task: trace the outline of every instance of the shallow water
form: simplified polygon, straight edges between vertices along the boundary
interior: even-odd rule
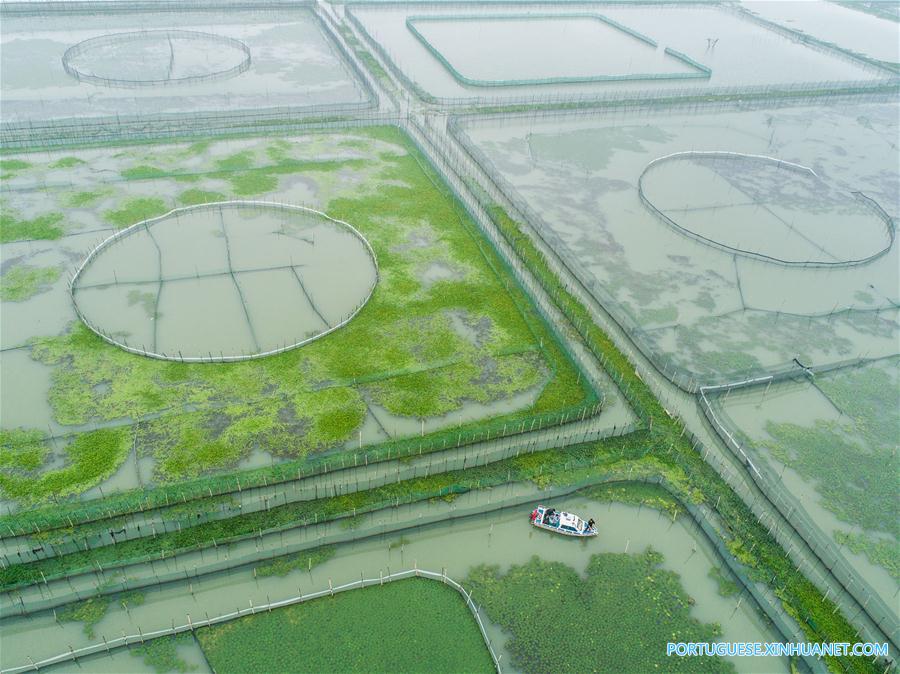
[[[876,539],[890,536],[881,532],[868,532],[859,526],[840,518],[832,508],[826,507],[816,479],[802,475],[776,458],[764,445],[774,440],[766,431],[767,424],[787,423],[811,428],[818,422],[841,422],[847,419],[828,397],[810,381],[774,383],[767,391],[765,386],[730,393],[728,397],[719,396],[715,404],[721,409],[721,417],[733,431],[748,439],[742,446],[780,484],[780,488],[793,497],[835,548],[840,548],[842,554],[870,587],[894,612],[895,621],[898,614],[896,598],[900,587],[884,567],[875,564],[862,553],[854,553],[845,546],[839,546],[834,538],[837,532],[866,533]],[[866,441],[861,434],[854,436],[847,426],[843,424],[841,433],[847,433],[860,447],[867,447]],[[881,465],[878,470],[898,472],[898,464]],[[897,417],[882,419],[882,423],[896,425],[900,423]],[[844,458],[851,463],[854,459],[851,454]]]
[[[776,2],[742,0],[742,5],[752,12],[766,19],[825,41],[879,60],[896,63],[900,62],[900,44],[898,40],[898,27],[896,22],[874,16],[863,11],[823,0],[809,1],[780,0]]]
[[[581,496],[546,501],[555,507],[593,516],[599,523],[600,537],[586,541],[571,540],[533,529],[526,520],[527,507],[512,508],[485,515],[340,545],[336,557],[310,571],[296,570],[283,577],[254,578],[251,568],[242,568],[193,580],[189,586],[178,584],[146,592],[146,604],[131,609],[130,614],[114,607],[96,627],[97,639],[121,637],[121,630],[136,634],[138,625],[144,632],[186,622],[186,612],[201,620],[207,612],[212,616],[280,599],[327,588],[329,578],[334,585],[358,580],[361,573],[368,578],[414,566],[439,572],[443,566],[450,577],[462,582],[472,566],[483,563],[496,564],[502,568],[526,562],[532,555],[563,562],[582,573],[591,555],[600,552],[640,552],[650,545],[665,556],[664,567],[680,574],[685,592],[696,600],[691,613],[699,620],[720,622],[724,641],[771,640],[775,637],[760,622],[750,603],[720,596],[708,573],[715,560],[708,545],[682,517],[676,522],[656,511],[618,504],[598,504]],[[6,618],[3,633],[16,636],[2,655],[4,667],[28,657],[58,652],[60,641],[77,647],[88,642],[78,623],[54,624],[52,614],[25,619]],[[787,671],[787,663],[771,660],[735,659],[739,672]],[[490,632],[495,642],[503,643],[505,636],[495,627]],[[467,500],[461,496],[459,507]]]
[[[757,372],[787,364],[796,356],[805,364],[821,365],[867,355],[873,357],[897,353],[900,330],[895,306],[900,298],[899,246],[871,263],[836,269],[789,267],[735,255],[681,234],[648,210],[637,194],[637,179],[651,160],[677,152],[696,150],[762,154],[812,167],[828,193],[853,201],[850,192],[861,189],[891,214],[899,211],[896,149],[885,148],[897,126],[892,104],[843,107],[829,106],[745,112],[714,110],[664,115],[651,113],[476,122],[466,128],[466,134],[491,164],[486,169],[508,185],[508,192],[539,214],[541,234],[608,309],[633,329],[633,335],[662,367],[682,371],[682,382],[719,382],[753,369]],[[816,203],[803,212],[805,237],[836,256],[869,253],[884,245],[884,227],[867,212],[820,213]],[[722,212],[700,224],[729,244],[754,243],[761,251],[776,252],[797,259],[806,256],[792,245],[764,235],[752,206],[746,214],[734,209],[748,198],[732,193],[727,221]],[[689,206],[683,193],[665,186],[663,205]],[[778,198],[798,212],[798,192],[784,188]],[[699,182],[689,188],[707,203],[721,204]],[[716,189],[729,190],[720,177]],[[747,216],[738,226],[734,215]]]
[[[697,5],[640,7],[620,5],[603,6],[599,14],[658,42],[658,52],[620,31],[603,31],[603,44],[623,44],[612,53],[599,46],[596,27],[582,21],[579,26],[532,18],[532,26],[521,27],[517,19],[513,36],[511,22],[477,21],[479,15],[523,15],[522,9],[496,6],[447,10],[433,7],[404,8],[367,5],[350,10],[409,78],[433,96],[451,98],[530,99],[536,96],[571,96],[614,97],[624,92],[649,91],[660,93],[722,87],[790,86],[810,82],[873,80],[890,75],[851,61],[842,55],[815,49],[762,26],[730,8]],[[410,31],[405,22],[411,16],[454,16],[465,15],[466,24],[421,23],[422,32],[435,39],[435,46],[448,52],[443,55],[465,75],[511,80],[527,73],[530,77],[580,74],[603,75],[626,68],[633,75],[663,67],[662,74],[680,71],[684,64],[661,53],[663,48],[672,48],[713,71],[708,79],[641,80],[584,84],[476,88],[459,83]],[[571,14],[570,8],[542,7],[540,13]],[[454,45],[449,33],[455,29],[463,38]],[[590,36],[596,36],[579,51],[573,47]],[[719,39],[713,47],[710,39]]]
[[[507,19],[474,20],[456,17],[412,19],[410,23],[465,77],[477,80],[506,81],[560,78],[623,77],[697,72],[686,64],[608,23],[594,17],[561,14],[559,18],[535,20],[526,14],[512,14]]]
[[[251,112],[268,107],[288,106],[296,108],[319,104],[361,104],[364,99],[362,90],[335,48],[306,9],[282,11],[235,11],[215,16],[209,13],[180,13],[175,26],[171,14],[153,12],[53,17],[41,16],[39,29],[34,30],[34,18],[6,17],[1,35],[2,51],[4,122],[80,117],[211,111]],[[63,70],[62,57],[67,48],[85,40],[113,33],[179,28],[233,38],[244,42],[251,55],[251,69],[230,79],[134,88],[107,87],[78,81]],[[167,59],[154,56],[148,61],[139,46],[119,46],[126,58],[117,58],[107,49],[100,53],[86,53],[93,58],[80,64],[100,74],[144,79],[170,65]],[[174,73],[208,72],[222,65],[223,45],[198,44],[178,50]],[[226,50],[233,56],[233,46]]]
[[[309,340],[346,321],[368,298],[377,279],[376,263],[366,241],[350,229],[313,213],[254,206],[226,205],[212,210],[205,207],[171,215],[129,231],[96,251],[75,280],[73,296],[89,326],[123,345],[178,359],[229,357],[266,353]]]

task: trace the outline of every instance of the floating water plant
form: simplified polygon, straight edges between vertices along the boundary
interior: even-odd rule
[[[19,264],[10,269],[0,277],[0,300],[5,301],[20,302],[46,290],[59,278],[61,270],[59,267],[36,267]]]
[[[494,667],[477,625],[463,599],[457,591],[437,581],[413,578],[351,591],[242,618],[223,625],[197,630],[197,637],[210,664],[220,674],[241,673],[251,671],[298,672],[493,672]]]
[[[606,553],[593,555],[588,563],[586,580],[568,565],[533,557],[527,564],[513,566],[503,574],[497,567],[483,566],[474,568],[465,582],[490,619],[512,635],[507,645],[516,668],[526,673],[553,672],[581,672],[613,669],[620,672],[672,671],[713,672],[734,671],[730,662],[708,657],[682,659],[666,657],[666,642],[714,641],[720,633],[719,625],[701,623],[690,616],[691,600],[682,589],[677,574],[658,568],[664,558],[658,553],[649,549],[636,555]]]

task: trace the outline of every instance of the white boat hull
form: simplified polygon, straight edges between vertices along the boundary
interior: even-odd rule
[[[553,511],[552,523],[545,522],[545,516],[548,510],[543,506],[539,506],[531,513],[531,522],[533,526],[566,536],[584,538],[597,536],[598,532],[595,527],[591,527],[579,517],[570,513]]]

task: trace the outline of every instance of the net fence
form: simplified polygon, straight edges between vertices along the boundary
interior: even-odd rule
[[[865,608],[878,627],[895,643],[900,639],[900,622],[896,608],[889,606],[888,599],[873,589],[854,566],[842,553],[841,546],[816,523],[780,475],[768,465],[754,460],[753,456],[759,454],[741,440],[735,429],[729,427],[722,403],[732,391],[772,386],[774,377],[764,377],[728,385],[715,387],[701,387],[698,398],[700,407],[706,419],[727,447],[744,466],[765,497],[792,526],[842,587],[844,592],[851,594],[859,605]]]
[[[197,84],[232,78],[249,70],[251,63],[251,52],[245,42],[227,36],[186,30],[145,30],[103,35],[80,42],[66,50],[62,58],[62,64],[65,71],[76,80],[102,86],[129,88]],[[113,51],[112,57],[123,47],[138,47],[143,43],[165,42],[169,52],[166,78],[127,78],[95,74],[96,69],[102,71],[104,66],[102,62],[94,66],[90,65],[90,57],[97,51],[95,58],[102,60],[103,51]],[[213,50],[228,49],[236,51],[240,56],[237,63],[228,67],[214,68],[205,73],[177,76],[173,75],[177,59],[175,45],[184,42]],[[116,64],[104,64],[114,72]]]
[[[789,98],[795,101],[807,97],[855,94],[896,93],[900,88],[900,80],[893,71],[864,61],[857,62],[872,71],[873,78],[858,80],[834,80],[776,85],[710,86],[639,90],[613,90],[603,89],[590,93],[537,93],[519,96],[486,96],[477,91],[470,96],[447,97],[433,95],[411,78],[382,44],[372,35],[353,10],[354,3],[345,8],[345,18],[363,38],[367,46],[375,53],[407,90],[413,93],[424,103],[449,108],[468,108],[508,112],[540,108],[565,109],[602,106],[630,107],[644,105],[662,105],[693,100],[706,103],[710,98],[735,100]],[[706,68],[681,52],[667,48],[669,54],[675,58],[686,59],[697,68]],[[709,79],[709,73],[700,70],[692,78],[698,81]]]
[[[531,205],[487,155],[465,132],[469,125],[491,118],[453,116],[448,120],[447,131],[465,153],[467,159],[485,178],[495,200],[509,204],[519,216],[532,238],[539,243],[541,254],[566,271],[565,290],[570,282],[596,301],[598,305],[631,340],[665,378],[688,393],[697,393],[701,386],[714,386],[771,375],[777,379],[789,378],[807,370],[830,369],[833,363],[849,364],[868,360],[870,355],[861,353],[855,358],[844,358],[816,365],[799,362],[794,358],[769,364],[748,366],[725,364],[720,368],[690,366],[683,358],[676,359],[672,352],[659,349],[660,329],[649,327],[637,319],[608,288],[590,273],[543,215]],[[805,314],[744,308],[736,310],[730,320],[735,321],[760,317],[772,330],[780,326],[811,327],[813,320],[827,325],[835,321],[868,322],[877,321],[880,313],[890,314],[896,307],[865,309],[846,308],[839,311],[836,307],[829,312]],[[864,195],[854,194],[854,199],[862,208],[880,221],[887,244],[864,263],[882,257],[893,246],[896,228],[892,218],[875,202]],[[681,329],[677,326],[664,326],[669,331]],[[523,118],[534,119],[540,116],[528,114]],[[860,262],[851,262],[837,267],[851,266]],[[733,329],[738,330],[743,323],[736,322]]]
[[[26,665],[4,669],[3,674],[15,674],[19,672],[40,669],[100,653],[110,653],[114,649],[145,643],[154,639],[175,635],[249,616],[321,598],[350,590],[363,588],[415,577],[435,580],[448,585],[460,593],[475,620],[498,674],[502,671],[498,655],[484,625],[480,610],[472,599],[472,595],[461,585],[446,575],[445,569],[439,573],[415,567],[369,579],[361,577],[359,581],[333,586],[330,580],[328,589],[269,602],[255,606],[251,602],[248,608],[212,617],[205,611],[205,618],[192,620],[190,614],[186,614],[187,622],[167,629],[144,632],[139,629],[137,634],[127,635],[108,640],[103,636],[103,643],[70,650],[64,653],[37,661],[32,660]]]
[[[78,0],[70,3],[46,2],[13,2],[0,4],[0,17],[56,17],[71,14],[104,15],[109,14],[147,12],[219,11],[218,7],[229,7],[238,10],[295,9],[304,8],[319,28],[342,66],[362,95],[362,100],[337,103],[318,103],[291,106],[275,105],[261,99],[254,110],[193,110],[189,113],[161,113],[121,114],[36,121],[0,122],[0,144],[7,150],[29,150],[111,143],[115,142],[181,138],[204,138],[251,133],[283,132],[336,121],[345,123],[364,119],[368,114],[377,119],[379,102],[368,75],[338,37],[333,26],[320,15],[313,2],[292,3],[273,1],[261,4],[224,0],[216,5],[194,2],[121,2],[111,3]],[[251,60],[249,55],[238,67],[249,68]]]
[[[736,491],[752,503],[759,499],[769,502],[782,517],[786,529],[794,531],[815,555],[822,565],[819,574],[810,566],[809,572],[822,588],[837,586],[852,602],[850,616],[855,620],[865,613],[870,619],[870,635],[884,635],[896,645],[899,636],[895,613],[889,609],[885,601],[859,581],[858,574],[839,554],[833,544],[823,540],[820,530],[804,518],[798,518],[798,511],[774,485],[765,481],[757,469],[735,445],[733,439],[723,432],[722,426],[714,419],[710,419],[711,426],[733,452],[743,468],[759,489],[759,494],[744,493],[737,484],[727,480]],[[609,316],[628,335],[658,373],[688,391],[700,394],[702,409],[706,391],[727,389],[736,385],[752,386],[790,379],[800,374],[833,370],[869,362],[869,358],[859,358],[826,364],[820,368],[811,368],[795,361],[778,368],[752,371],[737,383],[703,386],[700,379],[680,373],[658,354],[648,352],[640,339],[634,339],[636,330],[613,312]],[[514,207],[524,215],[524,222],[533,224],[543,222],[539,217],[496,172],[487,171],[500,194],[507,196]],[[782,536],[774,526],[769,529],[786,550],[793,551],[797,549],[797,541],[791,541],[789,535]],[[481,152],[465,136],[460,137],[457,127],[456,137],[477,160]],[[542,241],[550,228],[538,225],[532,229],[537,240]],[[545,241],[547,257],[553,256],[561,247]],[[597,284],[582,286],[589,296],[595,294]],[[491,166],[488,159],[481,154],[481,166]],[[612,306],[598,297],[599,305],[606,308]],[[704,445],[695,437],[692,442],[700,449]],[[709,462],[710,455],[707,450],[702,457]],[[450,123],[451,130],[456,121],[455,117]],[[565,260],[560,263],[566,268]]]
[[[378,282],[378,267],[375,253],[368,241],[354,226],[308,207],[267,201],[233,200],[176,208],[163,215],[139,222],[112,235],[91,251],[74,272],[69,282],[70,295],[77,315],[91,330],[105,341],[130,353],[158,359],[190,363],[233,362],[263,358],[297,348],[338,330],[351,321],[362,309],[371,297]],[[224,220],[226,212],[237,217],[274,213],[279,215],[283,228],[292,216],[310,216],[350,232],[370,257],[374,272],[372,283],[364,292],[360,301],[342,313],[337,321],[322,320],[326,327],[310,337],[297,340],[288,340],[274,348],[262,348],[252,316],[257,314],[248,304],[237,275],[242,274],[290,270],[313,309],[322,318],[316,304],[328,301],[320,297],[312,298],[292,259],[288,266],[269,265],[250,269],[234,269],[230,248],[230,238]],[[167,285],[194,279],[199,280],[228,277],[232,280],[255,349],[249,353],[184,354],[180,347],[176,353],[165,353],[157,349],[159,332],[166,329],[165,312],[161,312],[159,306],[160,297]],[[90,319],[79,302],[79,291],[118,289],[120,282],[113,269],[114,280],[107,278],[92,285],[84,283],[81,277],[97,258],[124,241],[145,234],[156,248],[158,259],[158,278],[144,278],[139,281],[122,281],[122,283],[156,287],[156,299],[153,305],[153,338],[149,350],[146,345],[129,344],[123,330],[105,328]],[[227,263],[222,267],[222,260],[213,263],[211,270],[181,275],[164,274],[164,254],[151,230],[157,224],[175,222],[181,228],[180,218],[188,218],[199,214],[213,214],[220,219]],[[203,301],[225,305],[224,301],[215,302],[214,294]]]
[[[428,497],[419,494],[407,501],[388,503],[370,512],[377,514],[387,508],[397,513],[396,517],[384,518],[372,524],[354,527],[327,526],[322,522],[301,523],[281,530],[264,530],[245,539],[232,541],[207,550],[205,559],[186,556],[174,556],[154,562],[130,566],[120,582],[111,581],[113,569],[105,568],[89,575],[97,575],[93,591],[73,589],[71,582],[82,588],[73,574],[66,585],[55,584],[51,591],[53,596],[19,603],[17,612],[23,615],[46,611],[83,597],[127,591],[148,587],[201,581],[205,576],[247,569],[259,563],[324,545],[340,544],[393,533],[408,532],[439,524],[445,524],[504,509],[525,506],[571,495],[589,487],[605,484],[643,483],[657,485],[676,499],[686,516],[681,518],[690,530],[711,546],[717,559],[739,584],[741,591],[735,598],[735,611],[744,601],[753,605],[771,628],[785,641],[803,641],[804,637],[796,623],[783,609],[773,590],[758,582],[727,548],[728,535],[722,528],[721,521],[712,508],[687,502],[681,490],[670,485],[663,477],[636,473],[633,468],[629,470],[601,471],[576,483],[542,489],[532,486],[506,496],[496,494],[496,488],[474,494],[474,500],[452,508],[449,512],[420,515],[412,510],[418,500]],[[305,526],[313,529],[303,541],[294,543],[285,538],[289,531]],[[826,671],[822,662],[810,657],[806,662],[811,671]],[[79,656],[104,650],[105,644],[95,644],[77,652]],[[574,460],[569,468],[576,470],[585,466]],[[171,628],[154,635],[161,636],[174,633]],[[401,516],[404,509],[410,509],[408,517]],[[230,619],[247,613],[232,613]],[[340,517],[336,522],[359,514]],[[680,516],[675,511],[672,523]],[[70,658],[71,652],[59,657]],[[273,603],[273,608],[285,604]],[[253,610],[265,610],[258,606]]]

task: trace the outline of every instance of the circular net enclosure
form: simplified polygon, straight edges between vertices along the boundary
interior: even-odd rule
[[[248,45],[236,39],[209,33],[181,30],[148,30],[109,34],[85,40],[67,49],[62,58],[63,67],[67,73],[78,80],[104,86],[132,88],[166,85],[193,84],[230,78],[246,71],[251,66],[251,55]]]
[[[638,179],[639,196],[644,205],[661,220],[681,233],[707,245],[732,253],[779,265],[811,267],[845,267],[871,262],[891,249],[895,234],[894,223],[878,204],[860,192],[850,192],[826,181],[810,168],[770,157],[730,152],[687,151],[661,157],[649,163]]]
[[[156,358],[186,362],[233,361],[263,357],[300,346],[332,332],[350,321],[371,297],[378,279],[376,257],[367,240],[352,226],[305,207],[263,202],[229,201],[179,208],[159,217],[140,222],[106,239],[86,257],[71,281],[71,294],[77,314],[89,328],[107,341],[131,352]]]

